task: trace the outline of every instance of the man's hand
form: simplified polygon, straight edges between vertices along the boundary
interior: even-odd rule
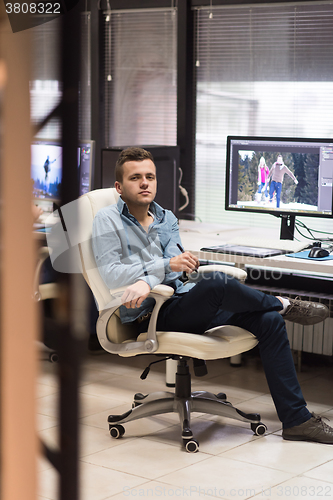
[[[128,287],[123,294],[121,298],[122,304],[127,308],[137,308],[141,306],[142,302],[146,299],[150,292],[150,286],[144,280],[139,280],[139,281]]]
[[[177,272],[183,272],[190,273],[198,269],[199,265],[199,259],[189,252],[184,252],[170,259],[170,266],[172,271]]]

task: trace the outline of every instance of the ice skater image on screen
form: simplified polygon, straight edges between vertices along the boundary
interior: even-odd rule
[[[278,143],[281,139],[263,139],[263,144],[257,139],[235,140],[236,144],[229,152],[227,158],[228,175],[227,196],[226,201],[229,207],[258,212],[279,214],[283,212],[288,212],[310,214],[326,213],[331,214],[332,190],[328,191],[326,181],[331,151],[331,146],[319,148],[312,145],[312,141],[297,144],[291,139],[282,143],[280,148]],[[269,171],[267,180],[267,167]]]
[[[280,206],[281,193],[282,189],[283,178],[285,174],[291,177],[294,181],[297,186],[298,181],[294,175],[290,170],[284,163],[282,155],[279,155],[276,162],[273,164],[271,169],[269,173],[269,176],[271,179],[270,189],[269,194],[270,198],[270,202],[273,202],[273,196],[276,191],[276,207],[279,208]]]
[[[49,173],[51,169],[50,165],[56,161],[56,159],[55,159],[51,161],[50,162],[49,157],[48,155],[46,160],[45,160],[43,168],[44,168],[45,174],[45,182],[48,178],[48,173]]]

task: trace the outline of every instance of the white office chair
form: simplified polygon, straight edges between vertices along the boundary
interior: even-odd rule
[[[38,248],[37,256],[38,258],[34,276],[33,287],[33,299],[36,303],[46,300],[59,298],[60,294],[59,285],[53,282],[47,283],[40,283],[40,278],[43,265],[45,261],[49,256],[50,249],[46,246],[42,246]],[[47,358],[51,363],[58,362],[59,358],[58,354],[55,349],[53,349],[47,346],[41,341],[37,341],[39,349],[42,354],[42,359]]]
[[[196,358],[202,360],[210,360],[229,357],[251,349],[258,343],[252,334],[241,328],[232,326],[221,326],[208,331],[203,335],[175,332],[166,332],[156,331],[156,321],[161,305],[175,293],[171,287],[164,285],[158,285],[151,292],[150,296],[157,300],[151,316],[148,331],[138,336],[137,324],[122,324],[117,311],[121,304],[121,297],[126,287],[109,290],[103,281],[96,266],[91,243],[92,222],[98,210],[108,205],[116,203],[119,196],[114,188],[91,191],[77,200],[79,218],[78,233],[75,238],[78,248],[77,254],[81,260],[82,272],[98,303],[99,317],[97,324],[97,334],[101,345],[106,351],[126,357],[143,354],[170,355],[178,360],[175,393],[167,392],[160,392],[148,395],[135,394],[132,409],[122,415],[110,415],[108,419],[111,436],[115,438],[121,437],[125,431],[122,424],[139,418],[171,412],[179,413],[182,430],[182,439],[187,451],[192,452],[197,451],[199,445],[193,437],[190,427],[190,412],[199,412],[223,416],[248,422],[256,435],[265,434],[266,426],[260,422],[260,414],[247,414],[233,407],[226,399],[226,395],[221,393],[217,395],[199,391],[191,393],[191,386],[189,368],[187,362],[188,358]],[[209,266],[209,271],[218,270],[242,279],[246,276],[245,272],[230,266]],[[205,272],[207,268],[201,267],[198,272]]]

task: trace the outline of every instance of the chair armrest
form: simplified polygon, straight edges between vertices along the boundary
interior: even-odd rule
[[[148,296],[155,298],[155,303],[149,323],[146,341],[124,342],[126,343],[116,344],[110,341],[107,336],[106,331],[109,320],[113,314],[117,311],[122,304],[121,298],[127,287],[122,287],[110,291],[112,299],[105,307],[99,316],[96,327],[98,337],[103,348],[109,352],[116,354],[121,354],[123,351],[132,355],[151,353],[155,352],[158,348],[158,342],[156,334],[156,327],[158,314],[161,307],[165,301],[172,296],[174,292],[173,288],[166,285],[158,285],[152,289]]]
[[[198,269],[198,273],[191,273],[188,277],[190,282],[194,282],[198,280],[198,274],[202,275],[206,273],[218,272],[222,272],[228,275],[232,276],[241,281],[243,281],[246,279],[247,275],[246,271],[233,266],[218,264],[212,264],[214,265],[200,266]]]
[[[151,296],[151,294],[155,294],[170,298],[172,296],[174,292],[173,288],[167,285],[160,284],[160,285],[155,286],[151,291],[149,296]],[[116,289],[110,290],[110,293],[112,297],[116,298],[121,297],[127,288],[127,286],[123,286]]]

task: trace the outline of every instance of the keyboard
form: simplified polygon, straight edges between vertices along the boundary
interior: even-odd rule
[[[255,247],[232,244],[225,244],[225,245],[206,247],[201,248],[201,251],[226,254],[246,256],[249,257],[265,258],[283,254],[287,252],[281,250],[265,248],[259,248]]]
[[[245,247],[262,248],[276,250],[280,250],[284,253],[294,253],[299,252],[309,247],[310,243],[306,241],[285,240],[275,239],[250,237],[244,236],[239,236],[241,237],[236,237],[229,241],[228,240],[228,244],[233,245],[240,245]]]

